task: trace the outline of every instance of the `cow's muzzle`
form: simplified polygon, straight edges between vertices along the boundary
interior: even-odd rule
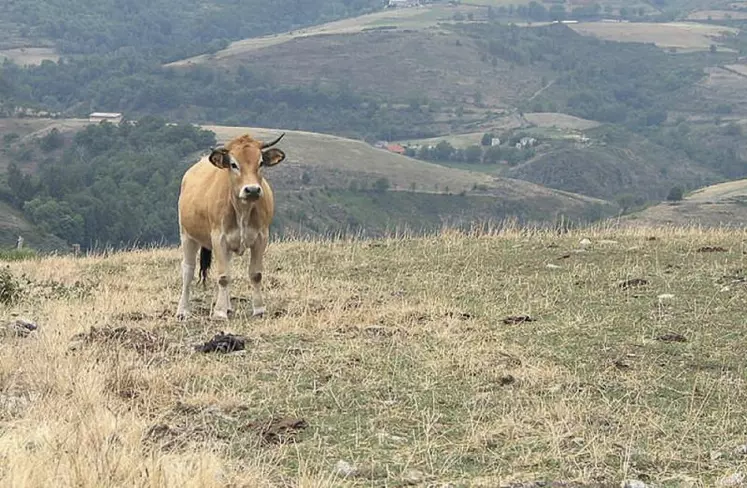
[[[258,185],[245,185],[241,190],[239,197],[244,200],[255,200],[259,198],[262,194],[262,188]]]

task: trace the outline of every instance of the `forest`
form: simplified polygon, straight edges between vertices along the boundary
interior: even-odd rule
[[[5,22],[25,38],[51,39],[62,54],[106,54],[129,48],[147,56],[167,61],[222,49],[232,40],[264,35],[369,12],[383,7],[385,2],[380,0],[228,0],[129,0],[125,2],[114,0],[2,0],[0,4]]]
[[[168,125],[164,119],[147,117],[135,122],[116,125],[105,123],[89,126],[75,135],[72,142],[61,150],[60,135],[53,131],[39,141],[39,150],[47,154],[34,175],[23,174],[14,162],[9,167],[6,188],[2,188],[6,200],[22,211],[27,218],[42,229],[71,243],[81,244],[84,248],[93,247],[100,243],[114,245],[176,241],[176,202],[181,176],[190,163],[186,158],[216,144],[215,134],[189,125]],[[30,156],[28,147],[25,153],[15,154],[16,161]]]

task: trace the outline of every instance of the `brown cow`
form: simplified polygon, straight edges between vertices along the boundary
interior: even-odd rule
[[[189,316],[189,293],[194,274],[197,252],[200,251],[200,275],[204,284],[214,252],[216,257],[218,290],[212,317],[226,320],[233,310],[229,294],[231,252],[242,255],[248,247],[251,251],[249,273],[252,284],[253,315],[262,315],[265,310],[261,289],[263,255],[268,241],[269,227],[274,214],[274,199],[272,189],[261,173],[262,168],[276,165],[285,159],[285,153],[277,148],[270,148],[283,137],[284,133],[270,143],[263,143],[246,134],[233,139],[223,147],[213,149],[209,156],[200,160],[187,170],[183,176],[178,203],[179,223],[183,255],[182,268],[182,291],[176,315],[181,321]]]

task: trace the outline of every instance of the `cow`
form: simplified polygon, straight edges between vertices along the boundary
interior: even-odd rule
[[[282,139],[285,132],[271,142],[264,143],[246,134],[237,137],[221,147],[213,149],[207,157],[203,157],[186,171],[182,178],[178,202],[178,220],[183,257],[182,262],[182,290],[176,314],[177,320],[186,320],[190,314],[189,299],[191,282],[193,281],[198,250],[200,255],[200,281],[206,286],[208,272],[214,253],[217,270],[217,295],[212,314],[213,319],[226,320],[233,310],[229,294],[230,274],[230,260],[233,252],[241,257],[247,248],[251,251],[249,269],[249,275],[252,285],[252,298],[253,316],[262,316],[265,310],[261,288],[264,253],[268,242],[269,227],[274,216],[274,197],[271,187],[262,174],[263,168],[275,166],[286,158],[282,149],[272,147]]]

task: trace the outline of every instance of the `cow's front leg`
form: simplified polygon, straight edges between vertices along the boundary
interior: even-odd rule
[[[216,300],[212,315],[214,319],[224,320],[228,319],[228,312],[232,309],[229,295],[230,275],[230,253],[226,244],[222,238],[218,237],[213,237],[213,252],[215,257],[217,273],[217,283],[218,287]]]
[[[267,238],[265,234],[260,233],[251,247],[251,252],[249,270],[249,274],[252,285],[252,294],[253,316],[262,316],[265,312],[265,307],[261,289],[264,253],[267,245]]]

